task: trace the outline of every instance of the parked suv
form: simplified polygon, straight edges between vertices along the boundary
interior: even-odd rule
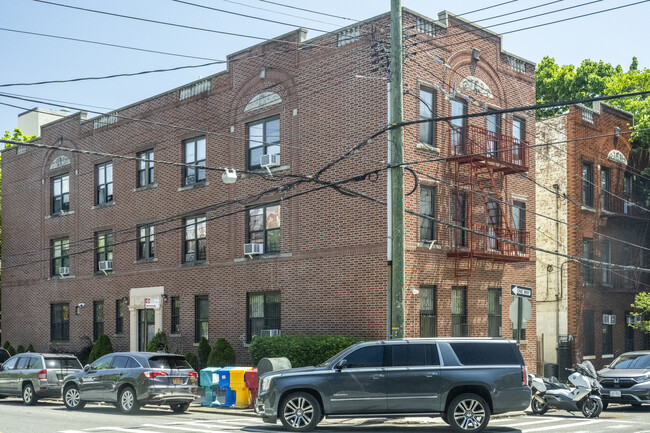
[[[265,374],[260,377],[256,409],[265,422],[274,423],[279,419],[287,430],[298,432],[310,431],[325,417],[351,417],[422,416],[439,415],[458,432],[480,432],[486,427],[492,414],[526,409],[530,403],[531,393],[527,385],[527,369],[515,341],[494,338],[458,339],[404,339],[358,343],[341,352],[319,366],[284,370]]]
[[[41,398],[59,398],[60,396],[64,377],[71,373],[81,370],[82,366],[74,355],[58,354],[22,353],[10,358],[0,366],[0,396],[22,396],[23,402],[27,405],[34,405]]]
[[[630,404],[633,406],[639,406],[650,403],[650,350],[625,353],[616,358],[611,364],[598,372],[598,377],[602,387],[601,394],[605,409],[609,403]]]
[[[198,375],[181,355],[138,352],[122,352],[109,354],[99,358],[90,365],[86,365],[83,370],[66,377],[63,386],[63,401],[68,409],[75,410],[83,408],[87,402],[109,402],[114,404],[124,413],[134,413],[144,404],[169,404],[173,412],[185,412],[193,400],[197,397],[198,383]]]

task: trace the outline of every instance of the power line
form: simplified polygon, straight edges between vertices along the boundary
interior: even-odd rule
[[[250,5],[236,1],[230,0],[222,0],[228,3],[234,4],[254,9],[269,12],[276,14],[288,16],[295,18],[316,22],[323,24],[326,24],[334,26],[340,25],[333,23],[312,18],[305,17],[291,14],[277,11],[270,9]]]
[[[467,12],[460,14],[462,16],[471,14],[489,9],[493,8],[512,3],[513,3],[519,0],[510,0],[497,4],[485,7]]]
[[[490,25],[490,29],[491,28],[504,25],[531,19],[539,17],[557,13],[573,9],[587,6],[592,4],[597,3],[604,1],[605,0],[593,0],[591,1],[563,8],[557,9],[534,15],[532,15],[512,20]]]
[[[490,17],[474,20],[471,22],[475,23],[490,20],[507,16],[524,12],[531,10],[536,9],[564,1],[565,0],[555,0],[542,4],[514,11]]]
[[[333,15],[328,13],[320,12],[308,9],[288,5],[273,1],[267,0],[258,0],[267,3],[272,4],[283,7],[308,12],[320,15],[352,21],[358,21],[351,18],[341,16]]]

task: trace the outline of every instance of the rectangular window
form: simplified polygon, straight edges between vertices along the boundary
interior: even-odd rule
[[[138,239],[138,245],[137,256],[138,260],[154,258],[154,224],[149,224],[137,227]]]
[[[606,324],[602,324],[602,355],[613,355],[613,325]],[[613,311],[603,311],[603,315],[608,314],[606,315],[611,315]]]
[[[431,218],[420,218],[420,242],[427,243],[432,242],[436,240],[436,227],[434,219],[436,216],[436,187],[423,185],[420,189],[420,212],[423,216],[427,216]]]
[[[206,260],[206,216],[197,216],[193,217],[185,218],[184,247],[184,262],[192,262],[202,260]]]
[[[206,170],[200,167],[206,167],[206,141],[205,137],[201,137],[194,139],[185,141],[183,145],[184,151],[184,163],[187,164],[183,169],[183,186],[193,185],[200,182],[205,182],[206,178]]]
[[[453,286],[451,292],[452,300],[452,337],[468,337],[467,311],[467,301],[466,286]]]
[[[279,291],[274,292],[252,293],[247,293],[247,316],[248,320],[247,327],[247,341],[251,341],[254,336],[258,336],[267,335],[262,331],[281,330],[281,295]]]
[[[633,178],[631,174],[629,173],[625,173],[624,176],[624,194],[628,196],[632,196],[633,192]]]
[[[103,301],[93,301],[93,341],[97,341],[97,340],[104,332],[104,305]]]
[[[208,340],[209,320],[209,310],[208,295],[200,295],[195,297],[195,343],[198,343],[204,336]]]
[[[70,264],[69,249],[69,238],[63,238],[59,239],[55,239],[51,241],[51,275],[54,276],[63,274],[61,267],[65,267],[69,268]]]
[[[248,154],[248,169],[260,168],[261,164],[260,160],[261,156],[267,154],[276,155],[280,155],[280,121],[279,117],[274,117],[247,124],[247,130]]]
[[[583,284],[594,284],[594,277],[593,264],[589,262],[585,262],[583,265]],[[593,251],[593,239],[583,238],[583,258],[589,260],[593,260],[594,256]]]
[[[502,337],[502,293],[501,288],[488,288],[488,337]]]
[[[605,167],[601,167],[601,209],[605,211],[611,211],[611,174],[610,169]]]
[[[589,207],[594,207],[593,198],[593,175],[592,164],[583,161],[582,168],[582,195],[583,205]]]
[[[451,128],[451,155],[461,155],[465,154],[466,118],[462,117],[460,118],[452,119],[450,124]],[[465,102],[457,100],[451,100],[451,116],[464,116],[467,110]]]
[[[520,165],[524,163],[523,156],[524,158],[524,151],[526,128],[525,121],[522,119],[514,117],[513,120],[513,163]]]
[[[513,240],[519,244],[514,246],[517,252],[524,253],[526,249],[525,243],[527,242],[526,236],[526,202],[520,201],[513,201],[513,227],[514,231],[513,236]]]
[[[249,209],[248,216],[248,229],[247,238],[249,243],[264,243],[264,253],[279,253],[281,248],[281,217],[280,213],[281,209],[280,203],[256,208]]]
[[[500,243],[497,238],[501,237],[501,226],[502,222],[501,207],[497,198],[489,197],[487,202],[488,218],[488,248],[492,250],[499,250],[500,247]]]
[[[69,341],[69,304],[51,304],[50,320],[51,324],[51,335],[50,337],[51,341]]]
[[[95,235],[95,272],[100,271],[100,262],[113,262],[113,251],[114,243],[113,236],[114,236],[112,231],[104,231],[102,232],[97,232]],[[112,263],[110,263],[110,264],[112,268]]]
[[[437,293],[436,286],[420,286],[420,337],[437,337]]]
[[[583,314],[583,356],[590,356],[595,355],[594,332],[594,311],[585,311]]]
[[[117,299],[115,305],[115,334],[122,334],[123,332],[124,309],[124,301],[121,299]]]
[[[451,227],[452,234],[451,239],[451,246],[467,246],[466,239],[467,216],[466,201],[466,192],[457,191],[452,193],[451,202],[452,222],[456,227]]]
[[[601,241],[601,261],[606,263],[611,264],[611,243],[608,241]],[[602,285],[612,285],[612,274],[611,267],[603,265],[602,270]]]
[[[486,149],[488,157],[499,158],[500,156],[498,152],[499,148],[499,142],[501,135],[501,115],[492,112],[492,110],[488,110],[486,118],[487,126],[487,132],[488,132]]]
[[[64,175],[52,178],[51,183],[52,189],[51,193],[52,195],[51,212],[52,214],[60,212],[69,211],[69,174]]]
[[[433,91],[426,89],[420,89],[420,120],[431,120],[435,115],[435,94]],[[428,122],[420,123],[420,130],[419,141],[432,147],[436,147],[435,136],[435,122]]]
[[[173,297],[171,297],[171,325],[170,334],[180,334],[180,299],[177,295]]]
[[[138,164],[138,176],[137,180],[139,188],[147,185],[152,185],[154,182],[154,150],[149,150],[136,154],[139,159]]]
[[[96,165],[96,204],[104,204],[113,201],[113,164],[112,162]]]

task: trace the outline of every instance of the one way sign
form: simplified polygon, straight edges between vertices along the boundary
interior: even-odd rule
[[[518,285],[512,283],[511,288],[511,295],[526,298],[532,298],[532,292],[533,292],[532,288]]]

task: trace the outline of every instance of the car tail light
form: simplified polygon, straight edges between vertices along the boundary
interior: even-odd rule
[[[42,380],[48,379],[47,378],[47,370],[45,369],[43,369],[37,373],[37,379]]]
[[[165,372],[159,371],[146,371],[142,373],[143,375],[144,376],[151,379],[151,378],[160,377],[165,377],[169,375]]]
[[[523,385],[528,386],[528,380],[527,367],[524,365],[522,365],[522,381]]]
[[[193,372],[189,372],[188,375],[190,377],[197,378],[198,380],[198,373],[194,371]]]

